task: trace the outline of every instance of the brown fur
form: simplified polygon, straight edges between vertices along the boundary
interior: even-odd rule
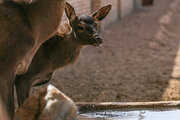
[[[65,0],[36,0],[35,2],[29,3],[5,2],[0,5],[0,62],[0,96],[4,105],[8,112],[8,114],[12,119],[14,109],[13,92],[13,88],[14,79],[16,72],[23,71],[18,66],[20,63],[22,67],[27,69],[32,58],[37,50],[41,44],[55,34],[60,24],[61,19],[65,4]],[[17,71],[17,67],[19,68]],[[23,66],[26,65],[26,67]]]
[[[43,88],[36,93],[34,94],[26,100],[23,104],[17,111],[14,118],[18,120],[77,120],[77,109],[75,103],[68,97],[60,91],[53,86],[51,85],[48,86]]]
[[[34,57],[30,66],[28,70],[25,74],[16,76],[16,78],[15,83],[17,92],[18,100],[20,106],[29,95],[30,88],[34,81],[36,82],[36,85],[40,85],[48,82],[51,78],[53,73],[58,69],[70,63],[72,63],[77,59],[82,48],[86,45],[94,45],[96,46],[101,44],[102,42],[102,38],[98,35],[97,30],[97,24],[92,16],[85,16],[83,15],[78,18],[75,14],[73,7],[68,4],[66,6],[66,14],[69,19],[70,25],[72,29],[71,31],[70,27],[66,25],[66,29],[58,33],[43,44],[38,50]],[[111,8],[110,4],[97,12],[93,14],[99,15],[99,17],[95,17],[98,19],[103,17],[104,18],[109,12]],[[98,13],[102,11],[103,15],[102,17],[100,13]],[[79,27],[81,26],[85,26],[83,28]],[[37,82],[38,79],[41,80]]]
[[[6,109],[4,109],[4,106],[0,97],[0,118],[3,120],[9,120],[8,116],[7,115]]]

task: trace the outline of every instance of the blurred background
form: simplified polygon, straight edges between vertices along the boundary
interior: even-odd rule
[[[132,101],[136,102],[145,101],[176,100],[180,100],[180,52],[179,48],[180,36],[180,0],[66,0],[75,8],[77,15],[85,14],[89,15],[101,7],[111,3],[113,7],[108,17],[100,24],[100,32],[104,40],[104,45],[98,48],[91,46],[84,48],[81,53],[79,60],[75,64],[67,66],[57,71],[54,75],[51,83],[61,90],[76,102],[86,101],[87,102],[125,102]],[[67,21],[64,15],[62,24]],[[32,92],[38,89],[40,88],[33,88]]]

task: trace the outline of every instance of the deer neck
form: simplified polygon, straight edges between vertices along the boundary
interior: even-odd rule
[[[35,39],[39,41],[37,42],[41,41],[39,42],[41,43],[50,38],[57,30],[60,24],[62,15],[64,10],[65,4],[65,0],[37,0],[28,4],[25,4],[24,7],[25,13],[31,27],[31,29],[33,33]]]
[[[80,52],[80,51],[84,46],[85,45],[81,45],[78,41],[79,41],[79,38],[77,38],[76,34],[72,29],[72,31],[69,35],[65,36],[66,38],[72,46],[72,50],[73,48],[75,52],[76,51]]]

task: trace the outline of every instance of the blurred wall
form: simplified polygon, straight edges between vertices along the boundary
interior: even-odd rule
[[[133,11],[134,5],[134,0],[121,0],[119,3],[120,10],[119,8],[120,12],[118,13],[120,14],[120,18],[122,18],[128,15]]]
[[[134,9],[138,9],[142,8],[142,0],[134,0]]]
[[[112,9],[110,13],[105,20],[101,23],[102,29],[103,29],[111,23],[115,21],[119,18],[122,18],[128,15],[132,12],[134,8],[136,9],[141,7],[142,1],[143,0],[66,0],[75,8],[77,16],[78,15],[84,14],[88,15],[95,11],[101,7],[106,5],[108,4],[112,4]],[[65,16],[64,14],[62,22],[63,23],[67,20]],[[4,1],[5,0],[0,0],[0,2]]]
[[[92,4],[91,8],[92,6],[92,12],[96,11],[97,10],[101,7],[101,0],[90,0],[92,1],[91,6]]]
[[[103,30],[104,28],[105,30],[106,26],[107,26],[118,19],[118,6],[119,8],[118,4],[118,0],[101,0],[101,6],[104,6],[110,4],[112,5],[112,8],[109,14],[106,18],[106,19],[103,20],[101,25]]]
[[[77,14],[85,14],[89,15],[91,12],[91,0],[67,0],[75,9]]]

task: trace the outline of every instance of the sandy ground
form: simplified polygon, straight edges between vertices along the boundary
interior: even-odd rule
[[[102,32],[102,36],[104,37],[104,45],[97,49],[96,47],[90,46],[86,47],[82,52],[80,58],[76,64],[61,69],[54,74],[52,84],[54,85],[70,97],[75,101],[98,102],[108,102],[148,101],[171,100],[180,100],[180,51],[179,47],[180,39],[180,0],[155,0],[155,5],[152,7],[147,7],[135,12],[123,19],[115,22]]]

